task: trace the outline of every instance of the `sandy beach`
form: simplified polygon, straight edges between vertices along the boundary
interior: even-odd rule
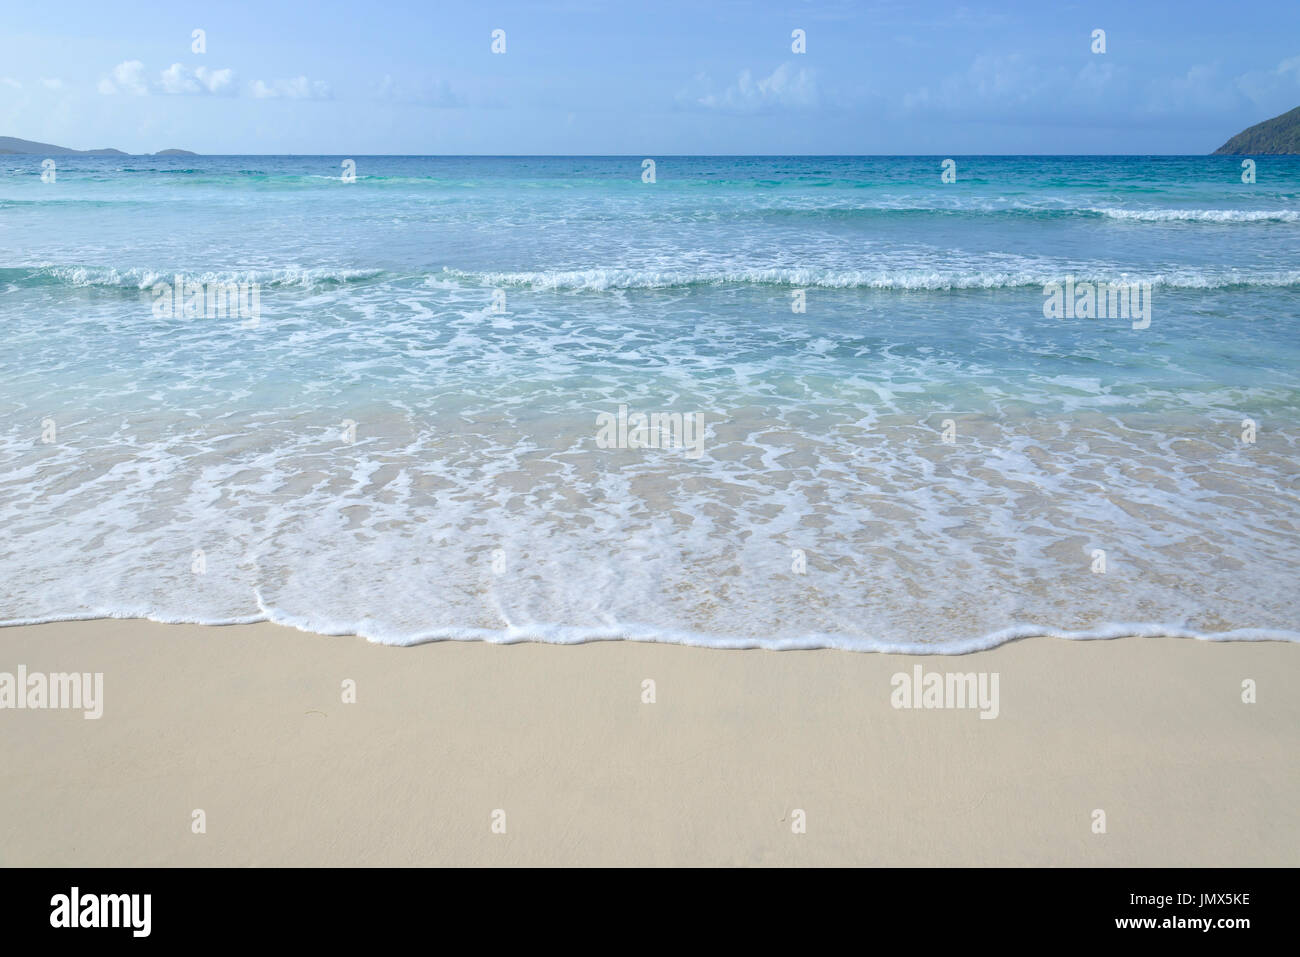
[[[232,865],[1295,865],[1300,862],[1300,694],[1300,648],[1285,643],[1136,638],[1101,641],[1023,640],[971,655],[930,657],[830,651],[742,651],[628,642],[577,645],[441,643],[399,648],[264,625],[212,627],[113,619],[0,629],[0,673],[103,673],[101,718],[70,709],[0,709],[0,863],[9,866]],[[998,674],[996,717],[982,718],[980,708],[899,708],[894,675],[922,672]],[[1256,702],[1242,701],[1245,680],[1256,682]]]

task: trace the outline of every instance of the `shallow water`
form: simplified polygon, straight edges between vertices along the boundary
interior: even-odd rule
[[[0,360],[0,622],[114,615],[211,622],[265,619],[401,644],[433,637],[569,640],[633,637],[709,644],[961,651],[1036,632],[1099,636],[1136,631],[1220,638],[1300,637],[1295,569],[1300,563],[1300,160],[1264,157],[1250,186],[1232,157],[957,158],[958,183],[940,183],[940,158],[656,158],[656,183],[641,182],[641,158],[356,158],[357,183],[341,182],[340,157],[60,158],[56,183],[41,183],[39,157],[0,157],[0,313],[8,344]],[[1043,285],[1067,279],[1150,284],[1150,318],[1046,319]],[[689,448],[601,448],[597,416],[627,410],[701,415],[699,456]],[[257,283],[258,320],[156,315],[156,285],[184,281]]]

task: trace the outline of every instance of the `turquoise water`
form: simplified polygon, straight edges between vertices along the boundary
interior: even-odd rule
[[[956,157],[957,182],[941,183],[941,157],[655,158],[655,183],[642,182],[642,158],[355,157],[356,182],[343,182],[343,157],[59,158],[55,183],[40,181],[40,157],[0,157],[0,314],[8,343],[0,361],[0,622],[120,615],[207,622],[264,620],[400,643],[436,638],[576,640],[629,637],[708,644],[959,651],[1034,632],[1097,636],[1133,631],[1221,638],[1298,637],[1295,569],[1300,562],[1300,159],[1262,156],[1252,185],[1234,157]],[[1044,284],[1074,280],[1149,285],[1150,321],[1044,317]],[[698,414],[705,426],[701,448],[601,448],[596,417],[624,406],[634,412]],[[257,286],[257,317],[158,315],[157,286],[181,282]]]

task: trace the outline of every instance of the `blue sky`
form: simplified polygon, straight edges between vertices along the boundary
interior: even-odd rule
[[[629,154],[758,153],[938,154],[1005,153],[1205,153],[1248,125],[1300,105],[1300,3],[1290,0],[1237,4],[1213,2],[1033,3],[810,2],[744,3],[731,0],[495,3],[335,2],[108,3],[72,0],[58,4],[10,3],[0,19],[0,134],[82,148],[112,146],[136,153],[176,147],[207,153]],[[1094,28],[1106,32],[1106,53],[1090,51]],[[794,29],[806,31],[806,54],[791,51]],[[192,30],[206,32],[206,53],[192,52]],[[505,30],[505,54],[491,52],[494,29]]]

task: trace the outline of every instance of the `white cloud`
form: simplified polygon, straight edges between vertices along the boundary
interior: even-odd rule
[[[251,94],[256,98],[262,99],[273,98],[300,99],[331,99],[332,95],[329,85],[323,81],[310,81],[304,75],[289,79],[278,79],[268,83],[261,80],[254,81],[250,87]]]
[[[175,63],[161,73],[161,83],[162,91],[169,94],[196,93],[200,91],[199,82],[179,63]]]
[[[1296,80],[1300,83],[1300,56],[1295,56],[1282,61],[1278,66],[1274,72],[1279,76],[1284,75],[1289,72],[1296,74]]]
[[[1089,91],[1095,95],[1099,95],[1114,82],[1117,74],[1116,68],[1112,62],[1099,63],[1099,58],[1095,58],[1088,61],[1075,77],[1075,85]]]
[[[1148,86],[1144,103],[1146,110],[1154,114],[1175,112],[1188,114],[1217,112],[1225,114],[1235,112],[1241,105],[1239,90],[1243,84],[1228,81],[1222,76],[1218,64],[1196,64],[1179,75],[1155,79]]]
[[[1297,87],[1300,82],[1300,55],[1282,60],[1273,69],[1253,70],[1234,76],[1226,75],[1219,63],[1194,65],[1182,75],[1156,80],[1149,85],[1145,106],[1152,113],[1182,112],[1189,114],[1216,111],[1224,113],[1239,113],[1243,110],[1281,112],[1294,106]]]
[[[22,89],[22,84],[18,81],[10,77],[0,78],[0,83],[15,89]]]
[[[119,92],[134,95],[146,95],[149,91],[143,63],[137,60],[123,62],[116,66],[107,77],[101,79],[98,87],[100,94],[111,95]]]
[[[1101,56],[1092,56],[1079,70],[1067,69],[1063,63],[1015,54],[1007,56],[979,55],[962,71],[939,77],[931,83],[904,93],[900,100],[903,111],[1002,122],[1038,122],[1049,116],[1107,118],[1128,117],[1233,115],[1246,110],[1267,110],[1293,103],[1300,76],[1300,56],[1284,59],[1274,67],[1230,76],[1217,63],[1193,64],[1175,73],[1140,79],[1131,69]]]
[[[742,70],[735,82],[720,93],[709,91],[695,97],[695,102],[706,108],[738,112],[752,112],[774,108],[804,108],[816,106],[819,99],[816,78],[812,72],[804,68],[796,68],[790,63],[782,63],[769,76],[756,79],[749,69]]]
[[[58,78],[41,78],[42,85],[47,89],[56,91],[62,89],[64,85],[62,80]]]
[[[162,72],[160,78],[161,91],[168,94],[212,94],[231,93],[235,91],[233,70],[227,69],[212,70],[204,66],[200,66],[192,70],[179,63],[173,63],[170,67]]]
[[[1054,115],[1090,116],[1105,112],[1108,106],[1131,99],[1129,71],[1102,57],[1094,56],[1076,71],[1064,63],[1043,59],[1033,60],[1017,53],[1008,55],[978,54],[963,71],[937,77],[931,84],[905,92],[899,101],[905,112],[924,112],[932,115],[1013,122]]]
[[[385,75],[375,89],[375,94],[377,98],[396,102],[438,107],[457,107],[466,105],[464,99],[444,81],[440,79],[412,82],[394,79],[391,75]]]
[[[110,95],[118,93],[137,95],[161,94],[174,95],[231,94],[236,92],[233,71],[227,68],[213,70],[203,65],[192,69],[180,63],[175,63],[158,74],[157,79],[149,78],[142,62],[135,60],[121,63],[99,82],[98,89],[101,94]],[[62,86],[61,81],[52,81]],[[51,81],[44,81],[48,87]]]
[[[1300,84],[1300,55],[1282,60],[1274,69],[1266,71],[1249,71],[1234,78],[1231,82],[1240,92],[1255,104],[1271,103],[1278,104],[1294,99],[1297,85]]]
[[[1034,101],[1045,87],[1065,78],[1061,68],[1047,71],[1037,69],[1019,53],[1004,56],[982,54],[976,57],[964,75],[949,77],[945,84],[944,94],[948,100],[959,102],[973,101],[999,104],[1003,106],[1018,106]]]

